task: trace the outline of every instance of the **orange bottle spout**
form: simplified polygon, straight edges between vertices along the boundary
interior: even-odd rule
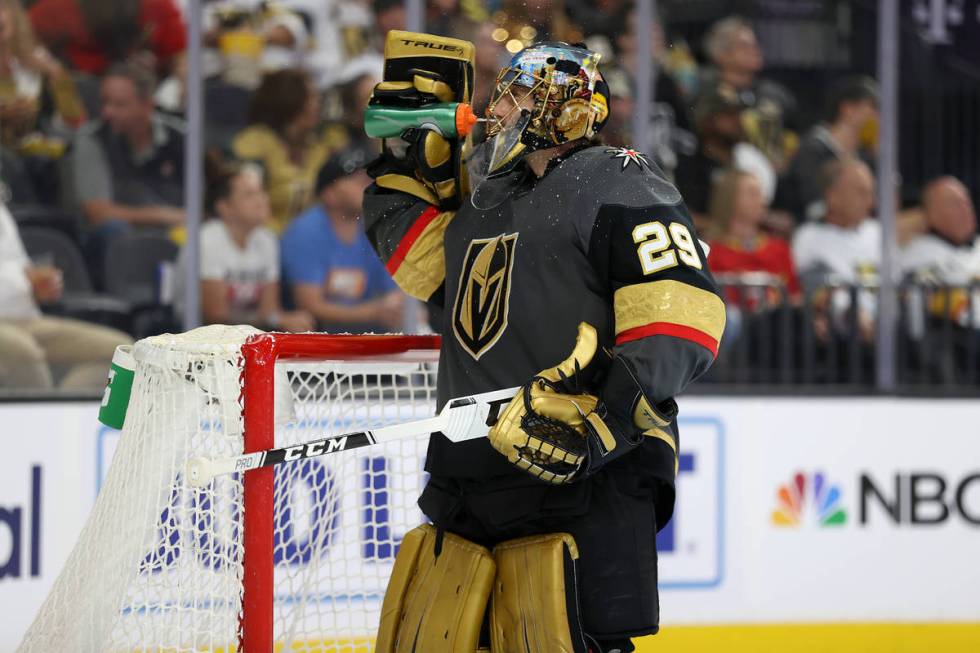
[[[467,136],[479,120],[473,110],[471,105],[466,103],[460,103],[456,109],[455,120],[457,134],[461,137]]]

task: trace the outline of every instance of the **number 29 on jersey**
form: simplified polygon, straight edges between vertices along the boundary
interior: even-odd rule
[[[632,231],[633,242],[638,245],[637,251],[644,275],[650,275],[677,266],[679,261],[692,268],[702,269],[702,264],[698,255],[696,241],[687,226],[679,222],[670,222],[667,226],[658,220],[637,225]]]

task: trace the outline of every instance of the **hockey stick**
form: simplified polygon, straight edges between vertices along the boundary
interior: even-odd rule
[[[223,459],[193,458],[186,463],[185,478],[191,487],[200,487],[208,484],[215,476],[240,472],[341,452],[427,433],[439,432],[454,443],[486,436],[490,427],[495,424],[501,408],[511,400],[520,388],[514,387],[449,400],[437,416],[409,422],[381,427],[371,430],[351,432],[291,446],[250,453]]]

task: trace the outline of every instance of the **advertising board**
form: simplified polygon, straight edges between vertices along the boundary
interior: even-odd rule
[[[681,401],[681,453],[676,514],[658,536],[663,627],[721,624],[980,622],[980,565],[974,563],[980,532],[980,402],[963,400],[686,398]],[[6,613],[0,625],[0,651],[12,651],[45,597],[78,536],[112,456],[119,434],[96,423],[96,403],[0,404],[7,453],[0,463],[0,602]],[[415,481],[384,488],[385,505],[360,505],[351,523],[375,549],[355,552],[366,559],[390,559],[402,534],[392,524],[422,518],[413,501],[424,481],[420,460],[392,460],[381,452],[366,453],[358,459],[373,483],[407,476],[386,473],[390,466],[419,470]],[[295,537],[308,537],[314,525],[297,524]],[[347,495],[364,493],[357,474]]]

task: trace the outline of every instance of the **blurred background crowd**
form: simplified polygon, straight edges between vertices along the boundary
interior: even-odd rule
[[[710,251],[709,264],[726,291],[730,314],[719,362],[701,386],[826,384],[871,388],[881,239],[876,213],[879,93],[875,79],[877,2],[870,0],[674,0],[657,2],[649,52],[637,52],[637,12],[632,0],[427,0],[424,29],[476,43],[476,108],[485,107],[496,74],[512,53],[537,40],[583,42],[598,53],[612,94],[610,123],[600,136],[610,146],[631,146],[638,63],[645,56],[654,61],[647,153],[679,187]],[[0,0],[0,392],[99,389],[114,346],[180,326],[183,298],[185,89],[187,0]],[[366,165],[381,147],[362,133],[363,108],[381,75],[384,34],[407,26],[402,0],[204,0],[205,222],[200,231],[200,306],[205,323],[249,323],[269,330],[352,332],[425,331],[426,309],[401,294],[367,245],[358,222]],[[901,1],[897,214],[900,324],[896,358],[903,384],[951,388],[980,385],[980,249],[974,208],[980,183],[980,1]]]

